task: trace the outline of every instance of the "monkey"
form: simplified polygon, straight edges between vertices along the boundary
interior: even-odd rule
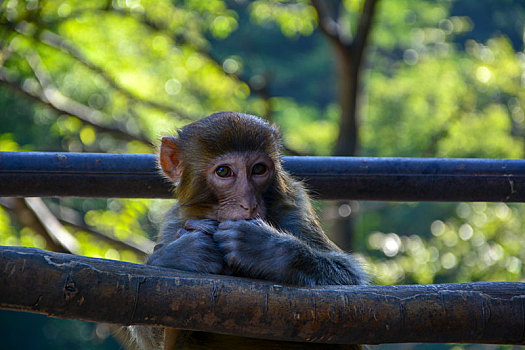
[[[293,178],[282,166],[281,155],[282,142],[279,129],[258,117],[235,112],[219,112],[182,127],[175,136],[162,137],[158,159],[162,173],[175,185],[174,191],[177,202],[168,212],[160,231],[160,240],[146,263],[152,265],[199,273],[218,274],[244,277],[297,286],[367,284],[367,276],[352,256],[338,248],[324,233],[303,183]],[[281,348],[326,348],[327,344],[281,342],[177,330],[166,328],[164,349]],[[162,347],[161,330],[153,329],[148,332],[149,346]],[[356,346],[338,346],[333,348],[359,348]]]

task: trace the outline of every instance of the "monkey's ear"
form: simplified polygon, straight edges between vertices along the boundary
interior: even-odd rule
[[[180,148],[178,144],[178,139],[175,137],[162,137],[159,160],[160,160],[160,164],[163,171],[168,178],[174,182],[178,182],[181,178],[183,169],[182,165]]]
[[[280,126],[275,123],[274,124],[273,122],[272,127],[276,132],[279,136],[280,138],[281,134],[281,130]]]

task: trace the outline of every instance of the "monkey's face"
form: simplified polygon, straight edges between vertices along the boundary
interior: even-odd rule
[[[206,172],[206,179],[209,186],[219,200],[216,209],[216,218],[219,221],[232,220],[244,220],[258,218],[264,218],[266,214],[266,207],[263,198],[264,193],[273,179],[274,173],[274,163],[266,154],[255,152],[249,152],[245,153],[230,153],[220,156],[212,161]]]

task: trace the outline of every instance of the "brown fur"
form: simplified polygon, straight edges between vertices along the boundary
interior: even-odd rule
[[[291,196],[290,189],[287,185],[287,174],[283,173],[280,156],[280,135],[277,129],[257,117],[245,115],[233,112],[221,112],[202,119],[197,122],[187,125],[178,131],[177,144],[180,150],[180,160],[184,165],[181,179],[175,190],[175,194],[181,208],[183,217],[197,219],[202,218],[202,213],[207,211],[209,206],[217,203],[217,199],[209,187],[205,185],[204,173],[212,160],[221,155],[229,153],[256,152],[267,153],[274,163],[277,176],[275,184],[268,195],[279,201],[283,198]]]
[[[304,286],[328,284],[358,284],[366,282],[366,277],[349,255],[344,253],[329,240],[322,230],[307,193],[302,183],[293,179],[282,167],[280,155],[281,143],[279,130],[257,117],[233,112],[224,112],[214,114],[182,128],[176,137],[163,138],[160,155],[160,163],[164,172],[176,185],[175,192],[178,202],[168,214],[162,230],[162,238],[156,250],[149,260],[150,264],[200,272],[230,274]],[[237,160],[252,154],[266,154],[273,163],[273,173],[267,184],[255,193],[262,201],[264,217],[258,219],[259,225],[253,224],[253,220],[229,221],[217,227],[209,219],[218,220],[215,209],[221,200],[220,193],[209,180],[210,164],[216,164],[218,158],[225,155]],[[355,345],[333,345],[281,342],[245,338],[198,332],[179,331],[167,328],[165,334],[165,349],[245,349],[360,348]],[[208,246],[209,256],[205,255],[192,244],[196,239]],[[294,247],[281,257],[275,257],[273,251]],[[211,265],[206,261],[214,261],[220,253],[220,265]],[[244,244],[245,251],[229,249]],[[234,245],[230,245],[240,234],[243,238]],[[176,246],[184,240],[190,243],[186,246]]]

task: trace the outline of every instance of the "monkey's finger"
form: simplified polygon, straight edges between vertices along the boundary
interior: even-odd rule
[[[237,221],[229,220],[219,223],[218,228],[220,230],[228,230],[234,228],[236,225]]]
[[[180,238],[180,237],[185,235],[189,233],[190,232],[192,231],[189,231],[183,228],[182,228],[178,230],[176,235],[176,239]]]
[[[261,218],[258,218],[250,220],[250,222],[256,224],[258,226],[263,227],[269,225]]]
[[[219,228],[213,235],[213,239],[218,243],[231,241],[233,240],[237,240],[239,236],[239,232],[237,230],[231,229],[223,229]]]
[[[218,225],[218,221],[211,220],[205,219],[207,220],[187,220],[185,223],[184,228],[188,230],[197,230],[202,231],[209,234],[213,233],[216,229]]]
[[[235,238],[236,233],[231,231],[219,231],[214,235],[214,239],[217,243],[217,246],[222,253],[225,254],[232,252],[238,251],[240,242],[237,240]]]
[[[224,256],[227,265],[232,272],[240,272],[244,269],[245,265],[241,256],[238,252],[230,252]]]

